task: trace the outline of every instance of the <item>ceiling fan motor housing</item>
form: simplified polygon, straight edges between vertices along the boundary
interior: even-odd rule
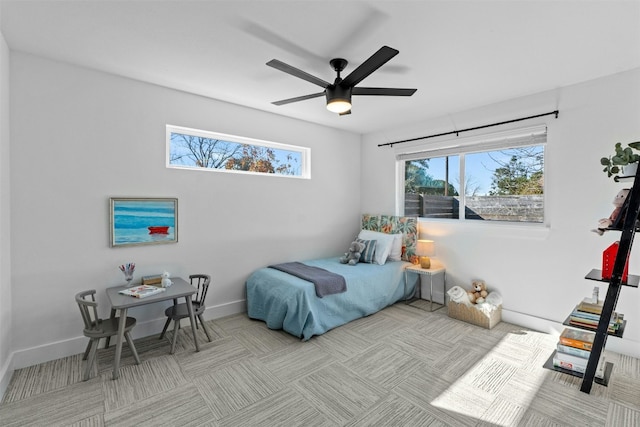
[[[351,102],[352,87],[344,87],[338,84],[330,85],[326,88],[326,95],[327,103],[338,101]]]

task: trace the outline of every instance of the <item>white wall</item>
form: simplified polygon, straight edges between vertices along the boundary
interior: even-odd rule
[[[484,279],[489,288],[500,292],[504,299],[504,319],[526,326],[547,330],[561,330],[561,323],[582,298],[590,295],[597,282],[584,280],[584,276],[593,268],[600,268],[602,251],[620,237],[620,233],[608,233],[601,237],[591,232],[599,218],[608,217],[613,209],[612,200],[623,184],[612,182],[601,170],[599,159],[611,152],[615,142],[632,142],[640,139],[640,68],[631,71],[543,93],[454,114],[404,128],[364,136],[362,152],[362,212],[394,213],[396,180],[394,149],[377,145],[383,143],[454,130],[452,122],[460,129],[543,113],[560,109],[558,120],[551,116],[510,126],[514,127],[548,123],[545,184],[548,227],[524,227],[446,220],[421,221],[421,234],[436,241],[437,259],[447,267],[447,287],[458,285],[469,289],[472,279]],[[623,340],[611,337],[607,342],[607,348],[640,357],[640,290],[626,287],[621,292],[617,311],[625,314],[628,324]],[[636,243],[630,262],[630,273],[640,274],[640,251]],[[427,140],[431,144],[447,144],[441,139]],[[604,283],[600,285],[600,294],[604,297],[607,289]],[[492,128],[482,132],[496,131],[502,128]]]
[[[96,288],[103,313],[109,313],[103,289],[124,282],[118,264],[136,262],[136,277],[166,270],[181,277],[201,271],[212,275],[205,316],[209,318],[244,311],[244,281],[252,271],[270,263],[340,255],[358,230],[360,210],[359,189],[361,136],[40,58],[11,52],[12,128],[11,153],[11,201],[14,368],[82,351],[87,342],[82,337],[81,319],[72,296],[80,290]],[[302,146],[311,147],[312,180],[169,169],[165,168],[165,124],[176,125]],[[177,244],[124,248],[109,248],[108,198],[112,196],[178,197],[179,201],[179,240]],[[134,337],[159,332],[162,326],[164,305],[156,304],[129,311],[139,322]]]
[[[9,381],[11,353],[12,307],[11,276],[11,252],[10,203],[10,139],[9,124],[10,120],[9,107],[10,103],[9,96],[9,50],[4,38],[0,33],[0,395],[2,395]]]
[[[437,259],[447,265],[448,285],[468,286],[472,278],[481,278],[504,295],[505,320],[557,329],[578,299],[590,294],[594,283],[583,279],[586,272],[599,265],[601,252],[618,236],[598,236],[588,231],[612,210],[611,200],[620,186],[605,178],[597,160],[609,152],[614,142],[640,139],[639,70],[452,115],[399,129],[364,136],[362,148],[359,136],[106,74],[13,52],[9,59],[6,44],[0,42],[0,301],[1,331],[12,325],[13,338],[0,334],[0,369],[13,369],[83,351],[85,342],[73,296],[78,290],[97,288],[104,314],[108,308],[102,289],[122,283],[117,264],[136,261],[138,277],[166,269],[177,275],[206,271],[215,277],[209,296],[208,318],[244,310],[244,279],[255,269],[272,262],[340,254],[357,231],[360,212],[395,214],[395,161],[393,149],[376,147],[378,143],[451,130],[452,117],[460,128],[560,109],[560,119],[549,118],[546,184],[548,229],[440,221],[424,222],[424,236],[437,240]],[[165,127],[167,123],[310,147],[312,151],[312,180],[305,180],[165,169]],[[108,198],[112,196],[167,196],[179,198],[179,244],[129,248],[108,248]],[[624,288],[618,308],[630,320],[624,340],[609,338],[607,347],[640,356],[640,290]],[[131,311],[140,321],[136,336],[157,332],[164,321],[160,304]],[[8,70],[11,75],[11,141],[8,132]],[[636,247],[630,272],[640,274]],[[11,248],[5,237],[11,230]]]

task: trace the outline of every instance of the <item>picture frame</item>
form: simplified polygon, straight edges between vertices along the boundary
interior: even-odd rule
[[[178,243],[178,198],[116,197],[111,197],[109,202],[110,210],[110,246],[114,247]]]

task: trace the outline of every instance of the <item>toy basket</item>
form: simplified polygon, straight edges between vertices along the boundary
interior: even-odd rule
[[[502,306],[500,305],[486,314],[483,310],[478,309],[476,305],[470,306],[461,303],[457,303],[453,301],[448,301],[448,313],[449,317],[467,322],[487,329],[491,329],[501,321]]]

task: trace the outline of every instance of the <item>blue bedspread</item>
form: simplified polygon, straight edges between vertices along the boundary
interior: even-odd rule
[[[270,329],[283,329],[289,333],[305,340],[351,321],[374,313],[414,293],[415,282],[409,283],[406,296],[404,290],[404,268],[412,264],[401,261],[388,262],[384,265],[360,263],[354,266],[339,263],[339,257],[307,261],[303,263],[328,270],[345,277],[347,287],[346,292],[317,298],[313,283],[272,268],[262,268],[253,273],[246,281],[248,317],[265,321]]]

